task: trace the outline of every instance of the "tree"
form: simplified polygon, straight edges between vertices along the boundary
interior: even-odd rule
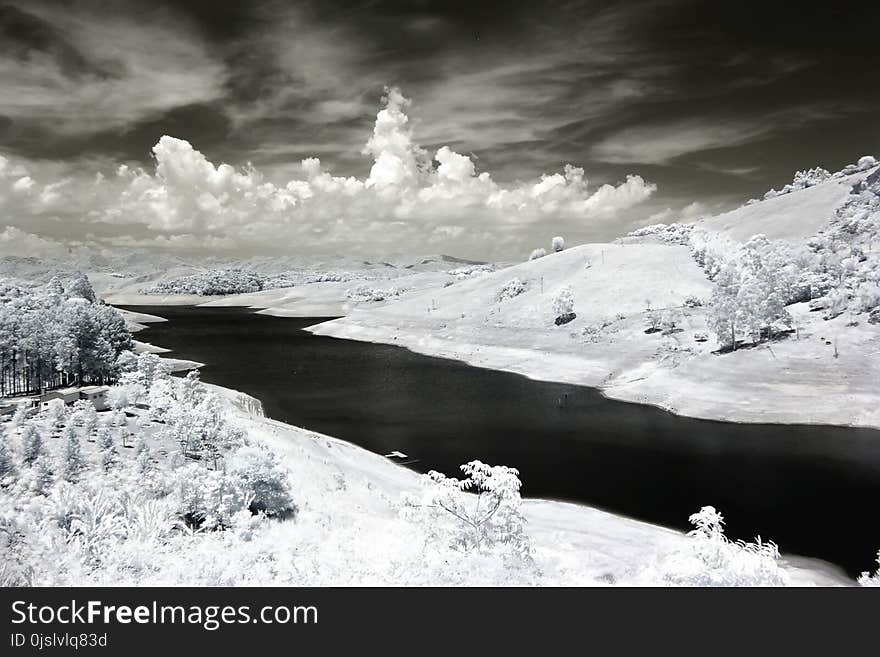
[[[15,468],[13,458],[11,446],[9,440],[9,431],[0,431],[0,482],[4,478],[14,473]]]
[[[251,493],[250,510],[255,513],[263,513],[269,516],[284,516],[293,512],[295,508],[290,492],[287,472],[282,468],[273,454],[254,445],[246,445],[238,448],[227,459],[226,470],[229,475],[244,482]]]
[[[82,413],[81,418],[83,429],[83,434],[88,442],[92,442],[93,438],[92,437],[98,425],[99,420],[97,412],[93,404],[89,402]]]
[[[436,471],[430,471],[423,479],[427,487],[422,500],[407,496],[403,500],[408,515],[413,516],[410,512],[426,511],[433,535],[445,533],[434,525],[442,517],[453,521],[453,529],[449,536],[451,547],[467,551],[480,551],[486,549],[501,549],[522,557],[529,557],[531,550],[530,542],[525,530],[525,520],[520,511],[521,501],[519,492],[521,485],[518,470],[505,466],[491,466],[479,461],[472,461],[461,466],[465,479],[450,478]]]
[[[33,476],[32,480],[32,489],[37,493],[43,495],[47,494],[53,483],[54,478],[54,474],[48,454],[42,453],[35,461],[32,467]]]
[[[529,261],[544,257],[548,254],[544,248],[535,248],[530,254],[528,259]]]
[[[564,250],[565,245],[564,238],[560,236],[557,236],[552,239],[551,247],[554,252],[560,252]]]
[[[88,277],[83,273],[77,270],[68,283],[66,294],[68,298],[82,298],[92,303],[96,303],[96,296]]]
[[[564,286],[558,290],[554,296],[552,303],[552,308],[555,318],[555,324],[560,325],[565,324],[575,319],[574,304],[573,294],[570,286]]]
[[[80,443],[78,435],[75,429],[72,425],[67,425],[62,432],[62,438],[64,441],[64,447],[62,471],[63,478],[67,481],[72,483],[78,481],[80,475],[85,467],[85,463],[82,456]]]
[[[103,426],[98,433],[98,446],[100,458],[100,462],[103,470],[107,472],[116,460],[117,453],[111,430]]]
[[[137,438],[135,445],[135,458],[138,465],[138,469],[141,474],[146,474],[152,470],[152,456],[151,451],[142,433]]]
[[[736,339],[738,323],[740,312],[739,306],[740,276],[738,267],[735,261],[729,260],[722,263],[715,278],[715,284],[709,304],[707,320],[710,328],[716,335],[722,346],[728,346],[732,349],[736,350]]]
[[[22,440],[22,460],[25,465],[32,466],[37,459],[45,453],[42,437],[37,428],[31,424],[26,424],[22,430],[21,438]]]

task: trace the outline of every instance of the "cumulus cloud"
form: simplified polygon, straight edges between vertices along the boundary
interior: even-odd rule
[[[59,242],[27,232],[13,226],[8,226],[0,230],[0,256],[61,257],[67,253],[67,247]]]
[[[460,251],[463,242],[479,243],[482,256],[499,256],[499,249],[524,248],[522,235],[543,222],[581,226],[609,219],[647,199],[657,187],[634,174],[616,185],[605,184],[592,189],[581,168],[567,165],[562,172],[542,175],[535,181],[504,185],[495,182],[489,172],[478,172],[472,158],[441,145],[432,155],[415,143],[406,111],[410,102],[396,89],[389,89],[363,152],[374,160],[367,178],[333,176],[316,157],[301,160],[300,175],[285,183],[272,182],[251,165],[241,168],[214,163],[185,140],[164,135],[152,149],[156,168],[152,171],[122,165],[108,176],[77,172],[63,181],[41,180],[26,167],[0,159],[0,204],[19,216],[34,218],[49,213],[83,223],[83,232],[98,226],[138,227],[139,233],[127,240],[129,245],[148,245],[165,249],[289,252],[312,250],[380,253],[395,249]],[[127,238],[116,235],[111,243],[124,246]]]

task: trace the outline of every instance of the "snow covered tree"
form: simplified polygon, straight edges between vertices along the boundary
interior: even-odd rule
[[[535,248],[530,254],[528,259],[529,261],[544,257],[548,254],[544,248]]]
[[[560,236],[557,236],[552,239],[551,247],[554,252],[560,252],[564,250],[565,246],[564,238]]]
[[[78,481],[81,473],[85,467],[85,462],[82,455],[80,443],[78,435],[75,429],[72,425],[67,425],[62,432],[62,439],[64,442],[64,447],[62,469],[62,475],[65,480],[69,482],[74,482]]]
[[[554,296],[552,302],[552,308],[555,324],[560,325],[565,324],[575,319],[574,304],[573,294],[570,286],[564,286],[557,291]]]
[[[21,436],[22,444],[22,460],[25,465],[32,466],[37,459],[45,453],[42,436],[37,428],[32,424],[26,424],[22,430]]]

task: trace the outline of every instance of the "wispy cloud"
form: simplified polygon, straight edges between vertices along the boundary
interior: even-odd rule
[[[221,97],[225,74],[224,66],[210,55],[207,46],[196,33],[165,15],[138,16],[96,10],[81,4],[71,5],[69,11],[59,12],[40,2],[29,2],[18,7],[7,7],[3,13],[6,20],[27,20],[33,29],[31,33],[18,36],[17,47],[0,58],[0,79],[4,85],[0,99],[0,113],[12,122],[42,129],[45,133],[65,135],[86,134],[123,127],[161,111]],[[50,40],[33,38],[35,33],[54,35]]]

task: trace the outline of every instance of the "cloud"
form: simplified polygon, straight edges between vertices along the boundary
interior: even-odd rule
[[[12,120],[14,124],[61,136],[85,135],[126,126],[170,109],[216,99],[221,97],[226,74],[224,65],[212,57],[206,44],[183,22],[162,14],[136,15],[87,9],[83,4],[74,4],[63,12],[39,2],[23,4],[21,9],[7,6],[3,18],[27,22],[31,33],[14,35],[19,40],[17,56],[0,56],[0,77],[3,81],[3,93],[0,97],[0,114]],[[34,33],[52,37],[36,39]]]
[[[706,150],[740,145],[771,132],[772,124],[752,124],[743,122],[737,123],[721,124],[695,120],[690,120],[655,126],[641,126],[628,128],[608,136],[594,145],[591,152],[596,159],[611,163],[665,164],[677,157]]]
[[[581,169],[567,164],[562,172],[543,175],[534,181],[502,186],[487,172],[478,172],[473,159],[442,145],[431,156],[414,141],[406,110],[410,103],[397,89],[389,89],[363,152],[374,160],[367,178],[333,176],[316,157],[302,160],[299,175],[285,183],[270,182],[257,168],[215,164],[185,140],[164,135],[152,149],[156,167],[152,172],[123,165],[107,176],[79,170],[60,180],[45,180],[26,166],[0,159],[0,206],[27,222],[48,215],[63,217],[67,227],[81,224],[80,233],[95,234],[94,227],[138,228],[128,243],[167,249],[205,250],[218,249],[263,252],[424,250],[429,245],[458,252],[467,244],[482,256],[496,256],[544,221],[581,228],[613,218],[649,198],[657,187],[634,174],[619,184],[603,184],[593,190]],[[121,246],[127,240],[117,232],[103,241]],[[504,233],[503,238],[487,239],[494,233]]]
[[[57,257],[63,256],[68,252],[68,248],[60,242],[26,232],[16,227],[8,226],[0,230],[0,255],[5,256]]]

